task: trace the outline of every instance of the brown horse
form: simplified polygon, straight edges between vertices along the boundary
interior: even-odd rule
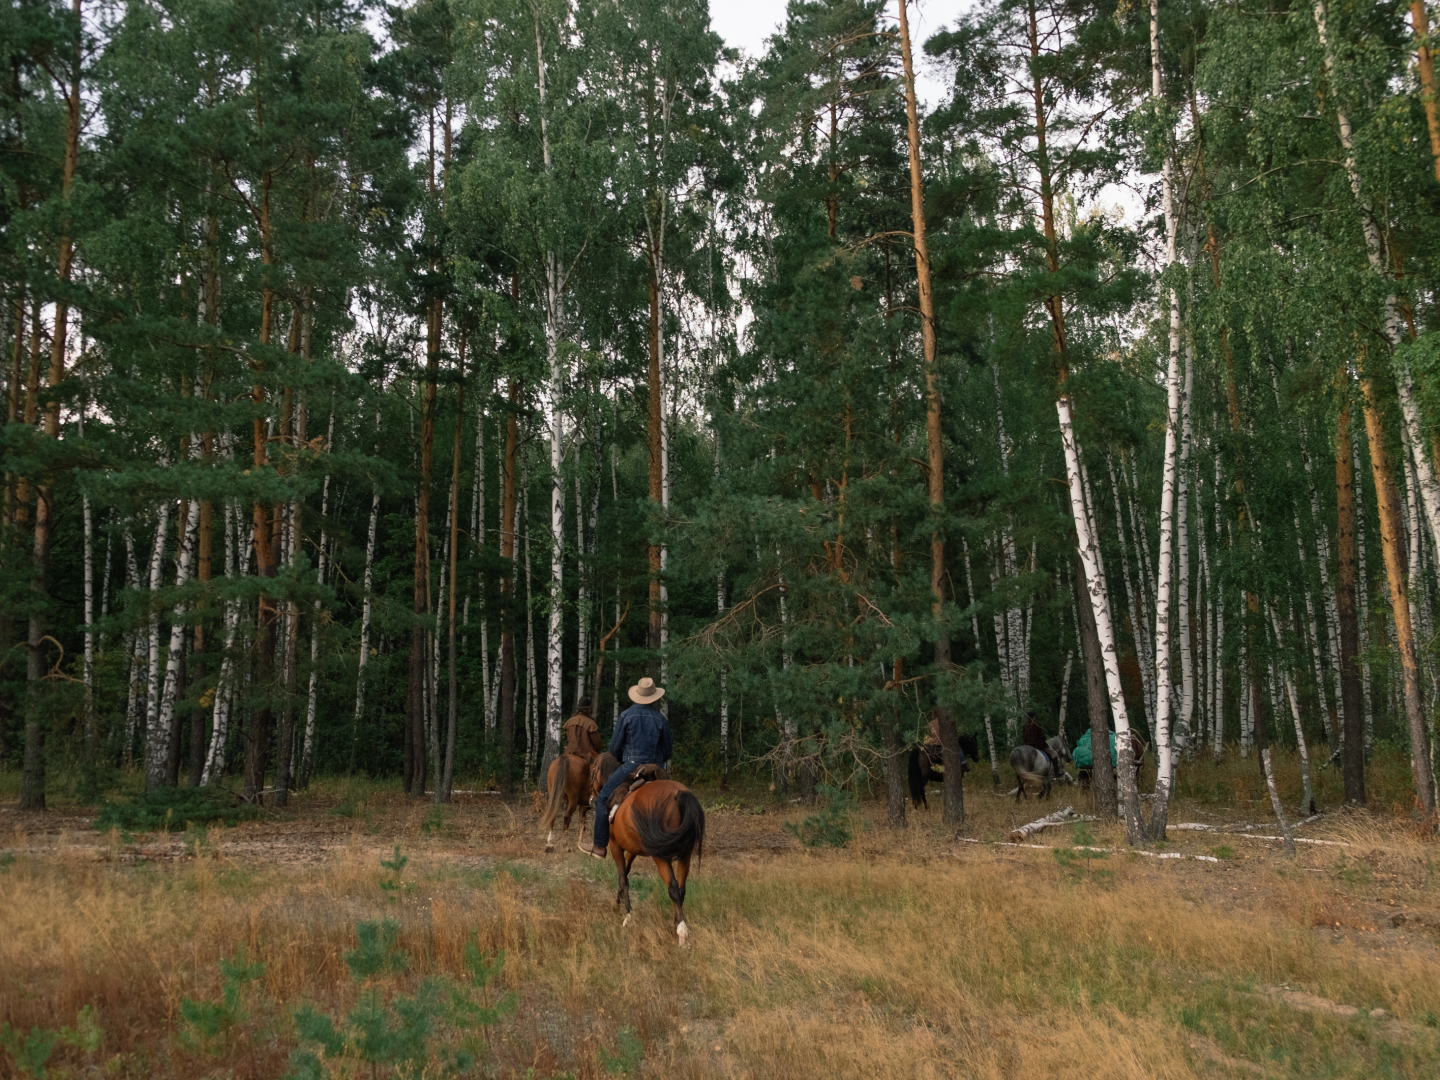
[[[705,815],[697,799],[689,789],[672,780],[654,780],[642,785],[621,803],[611,823],[609,851],[617,866],[619,882],[616,905],[624,904],[626,926],[630,920],[629,873],[634,860],[641,855],[652,858],[674,906],[674,924],[680,946],[686,945],[688,936],[683,907],[691,858],[701,856],[705,831]]]
[[[565,809],[562,831],[568,832],[571,818],[578,807],[580,814],[580,830],[583,836],[590,802],[593,795],[590,765],[583,759],[567,753],[559,756],[552,762],[547,774],[548,800],[540,823],[547,829],[546,852],[554,851],[553,825],[563,802]]]

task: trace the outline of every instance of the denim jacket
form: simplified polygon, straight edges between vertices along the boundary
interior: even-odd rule
[[[662,765],[672,757],[672,734],[666,716],[651,705],[634,704],[625,710],[618,719],[609,747],[610,752],[619,762],[634,764],[650,763]]]

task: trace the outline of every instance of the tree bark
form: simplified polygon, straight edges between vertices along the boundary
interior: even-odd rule
[[[451,525],[449,539],[448,664],[448,713],[444,756],[441,777],[435,791],[435,802],[450,802],[456,754],[458,700],[456,630],[456,598],[459,592],[457,572],[459,537],[459,508],[460,464],[464,414],[464,368],[467,339],[466,328],[461,326],[458,367],[459,379],[456,397],[456,417],[453,447],[449,516]]]
[[[1433,59],[1429,46],[1429,36],[1428,19],[1424,0],[1411,0],[1410,9],[1413,30],[1416,40],[1417,64],[1421,83],[1422,101],[1426,117],[1436,178],[1440,182],[1440,117],[1437,113],[1437,103]]]
[[[1087,697],[1093,761],[1091,787],[1096,813],[1104,820],[1114,820],[1117,816],[1117,784],[1116,769],[1109,760],[1109,713],[1104,660],[1091,601],[1084,562],[1077,549],[1074,553],[1076,599],[1079,616],[1079,631],[1086,678]]]
[[[514,782],[513,760],[515,736],[515,652],[514,629],[516,518],[516,455],[518,436],[517,410],[520,396],[520,382],[511,379],[508,386],[504,467],[500,528],[501,556],[505,566],[505,576],[502,581],[501,630],[500,739],[498,764],[500,775],[500,789],[504,795],[512,794]]]
[[[907,785],[905,754],[905,747],[896,730],[898,715],[887,721],[881,718],[880,723],[883,744],[883,770],[887,794],[887,824],[892,829],[903,829],[907,827],[906,813]]]
[[[54,481],[47,476],[37,485],[31,587],[32,598],[27,641],[27,707],[20,810],[37,810],[46,808],[46,739],[48,720],[43,716],[42,687],[46,677],[45,660],[46,619],[49,597],[48,569],[54,529]],[[83,104],[80,98],[82,55],[81,0],[72,0],[71,10],[75,25],[69,84],[61,88],[66,111],[64,156],[61,183],[61,200],[66,212],[58,245],[56,277],[58,284],[49,361],[48,384],[51,394],[46,405],[42,430],[47,439],[58,439],[60,414],[59,389],[66,376],[65,355],[68,324],[68,290],[72,274],[74,244],[68,212],[78,165],[79,141],[83,118]],[[35,312],[38,324],[39,303]]]
[[[1176,493],[1181,415],[1181,360],[1180,313],[1177,293],[1173,286],[1169,287],[1169,357],[1166,382],[1168,400],[1161,501],[1156,596],[1155,649],[1155,705],[1154,724],[1157,764],[1156,781],[1148,837],[1153,840],[1165,840],[1172,771],[1170,654],[1171,650],[1170,612],[1172,588]],[[1167,233],[1166,267],[1172,270],[1178,265],[1177,248],[1178,223],[1171,187],[1171,156],[1167,148],[1162,167],[1162,197]],[[1152,76],[1151,98],[1159,108],[1162,99],[1158,29],[1158,0],[1150,0],[1150,41]]]
[[[429,663],[425,625],[430,615],[430,568],[429,505],[432,480],[436,393],[441,344],[443,300],[433,296],[427,305],[427,338],[426,367],[421,430],[421,474],[417,493],[411,643],[403,785],[406,792],[414,796],[424,795],[426,784],[425,706]]]
[[[898,0],[899,24],[905,85],[912,225],[923,342],[926,397],[927,484],[931,519],[931,573],[932,615],[935,625],[935,665],[942,681],[948,678],[951,667],[951,644],[949,628],[944,614],[945,546],[943,527],[944,503],[943,440],[941,420],[941,395],[935,318],[926,228],[919,128],[906,0]],[[943,703],[944,689],[939,710],[942,757],[945,772],[943,821],[951,825],[961,825],[965,820],[960,746],[951,708]]]
[[[1372,379],[1362,373],[1361,386],[1367,435],[1380,519],[1382,550],[1403,677],[1404,705],[1410,733],[1412,765],[1417,801],[1423,813],[1433,814],[1436,805],[1429,762],[1428,736],[1420,687],[1420,674],[1408,597],[1404,562],[1402,513],[1390,466],[1383,424],[1377,407]]]
[[[1359,662],[1360,642],[1357,601],[1355,526],[1355,501],[1349,406],[1346,402],[1337,415],[1335,441],[1338,558],[1337,595],[1339,630],[1339,680],[1343,716],[1344,784],[1346,801],[1354,806],[1366,803],[1364,768],[1365,758],[1362,685]],[[1336,381],[1345,378],[1343,369]]]

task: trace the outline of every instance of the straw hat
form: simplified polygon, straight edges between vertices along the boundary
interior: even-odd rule
[[[638,704],[651,704],[664,696],[666,690],[655,686],[653,679],[646,677],[640,680],[638,684],[629,688],[628,695],[631,700]]]

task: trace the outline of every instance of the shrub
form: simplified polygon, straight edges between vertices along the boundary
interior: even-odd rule
[[[341,1023],[305,1003],[294,1014],[301,1043],[319,1046],[325,1059],[308,1049],[293,1051],[286,1080],[324,1080],[327,1062],[361,1062],[369,1065],[373,1076],[381,1065],[392,1066],[396,1076],[464,1074],[474,1068],[483,1047],[482,1030],[516,1007],[516,995],[512,992],[487,1007],[474,996],[503,965],[503,951],[487,964],[475,942],[468,942],[463,953],[471,984],[465,987],[443,979],[425,979],[412,997],[397,994],[387,999],[377,985],[368,985]],[[388,919],[381,922],[361,922],[356,926],[357,947],[343,956],[356,984],[371,983],[377,976],[403,973],[408,966],[408,955],[396,947],[400,924]],[[436,1025],[443,1020],[462,1034],[458,1042],[433,1048],[441,1069],[435,1074],[429,1068]]]
[[[56,1030],[33,1027],[28,1035],[12,1027],[8,1022],[0,1026],[0,1046],[8,1050],[19,1074],[43,1080],[47,1077],[49,1061],[57,1045],[73,1046],[91,1053],[99,1049],[103,1035],[90,1007],[86,1005],[78,1014],[75,1028],[66,1027]]]
[[[853,839],[852,816],[857,807],[854,798],[843,790],[825,785],[820,785],[817,793],[827,801],[821,812],[808,816],[800,824],[786,823],[785,828],[807,848],[822,847],[843,847]]]
[[[231,794],[218,787],[199,787],[195,788],[163,788],[145,793],[134,803],[103,803],[93,827],[102,832],[115,828],[125,832],[142,832],[184,830],[190,825],[205,825],[217,823],[233,826],[240,821],[256,818],[260,812],[257,807],[237,802]]]

